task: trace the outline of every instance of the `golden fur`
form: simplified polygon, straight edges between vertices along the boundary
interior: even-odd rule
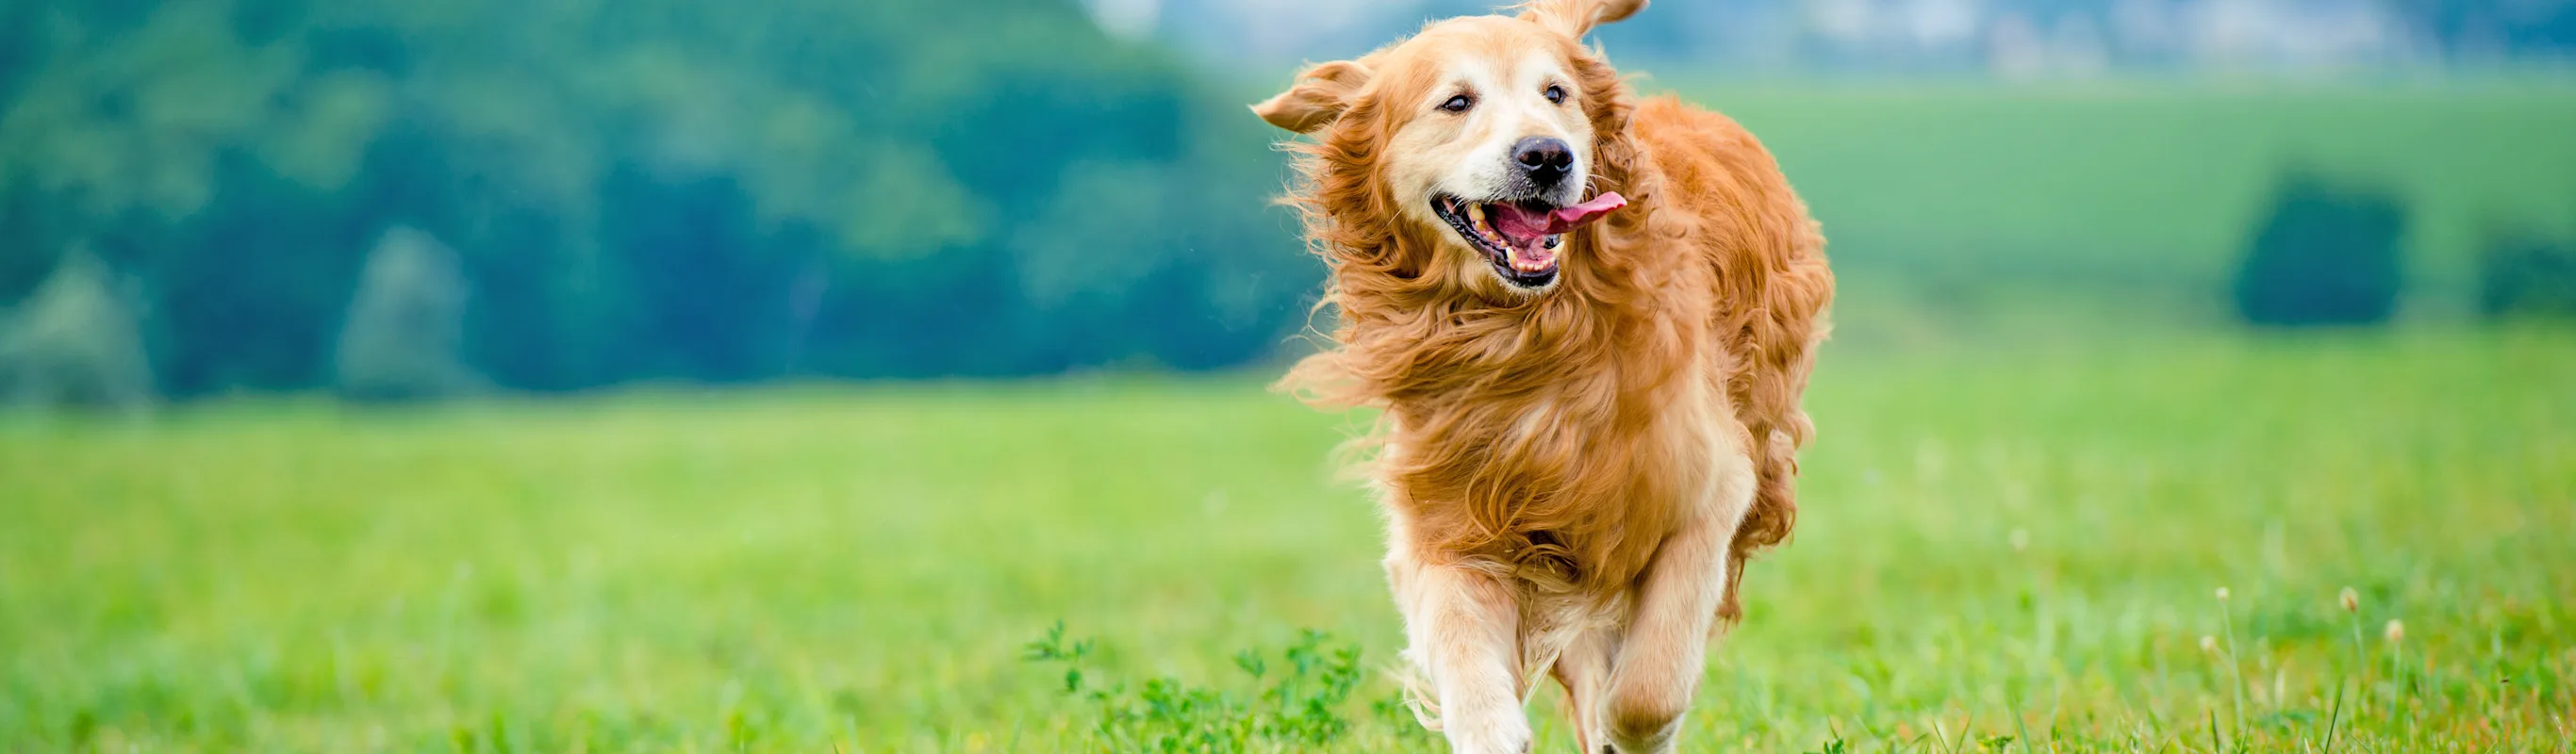
[[[1534,674],[1552,670],[1568,687],[1587,754],[1612,741],[1631,751],[1663,749],[1700,671],[1696,643],[1739,612],[1736,589],[1746,557],[1784,540],[1795,522],[1795,453],[1813,431],[1800,402],[1833,287],[1818,229],[1764,147],[1731,119],[1664,97],[1638,102],[1603,56],[1578,41],[1591,27],[1636,13],[1642,0],[1541,0],[1514,16],[1455,18],[1357,60],[1312,66],[1289,92],[1254,107],[1267,121],[1314,137],[1293,146],[1302,180],[1288,200],[1302,211],[1310,246],[1330,267],[1324,304],[1340,312],[1330,348],[1300,361],[1281,383],[1322,407],[1382,409],[1381,429],[1365,441],[1391,520],[1390,579],[1416,639],[1412,651],[1458,749],[1512,748],[1509,720],[1456,720],[1463,706],[1487,704],[1485,650],[1445,645],[1473,641],[1483,620],[1503,622],[1512,697],[1524,700]],[[1505,70],[1530,49],[1544,52],[1574,80],[1580,122],[1561,124],[1563,133],[1589,132],[1589,190],[1622,193],[1632,204],[1566,236],[1558,284],[1537,294],[1504,287],[1445,226],[1423,221],[1397,172],[1412,170],[1398,146],[1422,143],[1424,108],[1462,60]],[[1657,568],[1691,532],[1705,530],[1711,562]],[[1644,633],[1666,625],[1684,635],[1663,651]],[[1719,615],[1648,615],[1665,603]],[[1679,690],[1627,688],[1659,674]],[[1485,738],[1461,723],[1501,728]]]

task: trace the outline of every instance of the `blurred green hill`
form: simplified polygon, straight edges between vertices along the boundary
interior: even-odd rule
[[[2276,192],[2303,174],[2316,173],[2377,187],[2401,202],[2407,216],[2401,245],[2411,280],[2401,302],[2419,317],[2456,318],[2472,311],[2478,287],[2477,257],[2497,237],[2525,231],[2557,238],[2576,234],[2576,87],[2562,83],[2498,81],[2396,84],[2107,83],[2016,86],[1851,84],[1814,86],[1678,85],[1683,96],[1739,118],[1771,148],[1825,227],[1836,264],[1880,296],[1844,296],[1853,316],[1887,306],[1957,308],[1987,303],[2032,314],[2015,300],[2107,299],[2123,320],[2219,321],[2230,282]]]

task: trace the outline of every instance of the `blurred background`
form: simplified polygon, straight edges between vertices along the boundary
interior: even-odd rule
[[[143,403],[254,391],[410,398],[493,391],[553,393],[648,381],[731,385],[784,379],[1050,375],[1085,370],[1222,370],[1292,355],[1320,276],[1285,212],[1266,203],[1286,181],[1270,132],[1241,108],[1284,84],[1297,63],[1354,56],[1438,17],[1483,10],[1461,0],[774,2],[749,10],[690,0],[494,2],[236,0],[20,0],[0,9],[0,397],[17,404]],[[2576,3],[2547,0],[1728,0],[1667,3],[1598,37],[1646,91],[1673,91],[1736,116],[1769,142],[1823,222],[1846,287],[1841,335],[1854,343],[1909,343],[2005,328],[2059,330],[2078,313],[2134,326],[2448,321],[2576,310]]]
[[[1323,272],[1274,198],[1290,181],[1274,131],[1247,112],[1306,62],[1353,57],[1438,17],[1485,10],[1470,0],[0,0],[0,751],[1435,751],[1377,671],[1400,643],[1367,494],[1334,481],[1326,459],[1365,419],[1320,415],[1260,387],[1302,352]],[[1730,113],[1766,142],[1824,226],[1841,296],[1807,403],[1821,430],[1802,462],[1799,532],[1746,577],[1748,619],[1715,657],[1689,740],[1806,752],[1846,736],[1914,749],[1935,729],[1995,742],[2041,730],[2061,750],[2216,750],[2329,750],[2319,720],[2373,751],[2561,750],[2576,679],[2576,304],[2576,0],[1661,0],[1596,37],[1637,86]]]

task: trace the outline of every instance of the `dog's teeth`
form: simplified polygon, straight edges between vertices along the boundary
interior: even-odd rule
[[[1482,208],[1482,204],[1470,204],[1471,223],[1475,230],[1486,240],[1497,245],[1506,247],[1510,246],[1507,240],[1497,231],[1493,228]]]

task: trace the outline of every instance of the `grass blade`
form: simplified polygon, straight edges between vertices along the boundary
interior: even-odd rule
[[[2008,692],[2008,700],[2012,707],[2012,713],[2016,732],[2019,737],[2025,752],[2029,754],[2037,754],[2023,719],[2023,711],[2021,702],[2017,693]]]
[[[2323,754],[2332,754],[2340,717],[2341,702],[2343,698],[2343,686],[2338,683],[2323,747]]]

